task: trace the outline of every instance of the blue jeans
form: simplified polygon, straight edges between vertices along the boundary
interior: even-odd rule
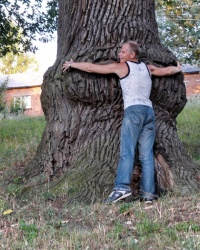
[[[143,105],[133,105],[125,109],[124,114],[121,131],[120,157],[118,165],[117,173],[114,190],[118,189],[123,190],[130,191],[130,184],[133,171],[135,155],[135,149],[138,144],[139,158],[142,168],[142,174],[140,186],[140,192],[141,198],[153,198],[155,193],[154,170],[154,159],[153,148],[155,137],[155,118],[153,109],[151,107]]]

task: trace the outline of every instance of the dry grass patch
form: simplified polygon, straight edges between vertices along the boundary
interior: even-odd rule
[[[24,168],[33,155],[40,141],[45,124],[44,118],[37,118],[33,120],[9,122],[1,123],[0,126],[2,139],[0,149],[0,218],[0,249],[11,250],[25,249],[28,250],[47,250],[51,249],[60,250],[123,250],[151,250],[149,249],[158,250],[195,250],[200,249],[200,205],[199,194],[192,194],[188,197],[182,196],[177,194],[163,196],[151,206],[147,206],[143,203],[136,201],[128,203],[120,203],[109,205],[105,205],[97,203],[92,205],[80,204],[67,205],[65,196],[54,197],[45,191],[37,190],[33,196],[25,196],[22,191],[23,187],[23,176]],[[198,153],[200,137],[199,136],[199,120],[196,119],[199,112],[199,106],[193,106],[190,102],[189,104],[178,117],[178,132],[181,139],[188,147],[188,151],[194,158],[198,163],[200,159]],[[27,133],[22,133],[21,129]],[[190,136],[191,130],[193,134]]]
[[[92,205],[76,204],[66,207],[63,196],[63,200],[46,201],[40,197],[35,197],[33,201],[20,200],[17,201],[9,199],[9,208],[14,211],[9,214],[1,216],[0,233],[1,241],[0,246],[4,249],[105,249],[188,249],[200,249],[200,202],[198,196],[194,194],[192,197],[170,197],[166,196],[155,202],[152,206],[148,206],[138,201],[127,203],[120,203],[109,205],[96,204]]]

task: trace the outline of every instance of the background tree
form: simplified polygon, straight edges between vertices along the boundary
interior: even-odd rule
[[[7,78],[4,82],[0,82],[0,112],[1,112],[6,108],[5,93],[7,87],[8,81],[8,80]]]
[[[130,39],[138,41],[142,49],[142,54],[140,59],[158,66],[176,65],[176,57],[166,48],[160,42],[155,16],[155,2],[151,0],[142,1],[134,0],[119,1],[87,0],[77,0],[72,2],[68,0],[59,0],[58,36],[58,51],[56,63],[45,73],[42,88],[42,105],[46,118],[46,127],[35,157],[31,163],[26,175],[29,179],[28,188],[32,185],[41,184],[42,180],[48,184],[54,194],[65,194],[68,201],[75,200],[86,202],[93,202],[100,200],[112,190],[118,160],[119,150],[119,136],[123,111],[121,92],[117,78],[113,75],[102,75],[90,74],[75,70],[63,74],[61,68],[64,61],[72,58],[77,61],[87,61],[99,63],[106,63],[116,61],[120,43]],[[186,93],[182,73],[168,77],[154,78],[151,97],[156,115],[156,125],[155,162],[158,187],[162,190],[178,190],[183,193],[199,190],[200,184],[200,167],[192,161],[184,149],[177,135],[176,124],[176,118],[186,104]],[[138,171],[133,178],[139,180]],[[135,165],[139,166],[137,160]]]
[[[34,52],[37,48],[33,45],[34,40],[37,40],[39,34],[39,40],[46,42],[52,39],[53,32],[57,29],[57,0],[31,0],[33,1],[25,0],[14,0],[12,1],[4,0],[0,2],[0,57],[5,56],[7,53],[12,52],[14,53],[32,51]],[[16,44],[20,44],[22,46],[15,47]]]
[[[0,66],[0,72],[3,74],[9,74],[22,73],[32,68],[35,71],[39,70],[38,69],[38,63],[34,57],[27,54],[22,54],[16,55],[12,52],[10,52],[0,60],[2,62],[2,66]]]
[[[27,0],[23,0],[13,1],[3,0],[0,4],[0,57],[11,51],[15,53],[19,51],[35,51],[36,47],[32,44],[37,38],[37,33],[39,36],[41,41],[46,42],[52,38],[52,34],[57,28],[58,1],[54,0],[48,0],[44,1],[40,0],[33,0],[30,2]],[[156,0],[156,10],[159,32],[162,43],[174,52],[177,57],[183,62],[195,63],[199,63],[199,36],[200,38],[199,29],[199,11],[200,5],[198,0],[185,0],[181,1],[169,0],[165,1],[161,0]],[[15,45],[17,43],[21,44],[21,47],[16,48]]]
[[[182,63],[199,64],[200,66],[200,14],[200,5],[199,0],[169,0],[171,1],[156,0],[156,13],[159,33],[162,43],[172,51]]]

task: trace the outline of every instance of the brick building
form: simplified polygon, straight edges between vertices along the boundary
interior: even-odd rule
[[[187,96],[191,96],[196,94],[200,94],[200,69],[198,67],[189,65],[183,65],[184,80],[186,88],[186,92]]]
[[[6,101],[8,108],[12,102],[23,102],[26,104],[25,115],[30,116],[39,116],[43,115],[40,99],[41,91],[41,84],[42,86],[44,72],[27,72],[29,73],[13,74],[8,76],[0,75],[0,84],[8,78],[8,83],[6,92],[5,97],[6,97]],[[196,94],[200,94],[200,79],[199,68],[186,65],[184,65],[183,69],[184,77],[184,81],[186,86],[186,90],[187,96],[195,95]]]
[[[5,93],[5,98],[7,106],[10,107],[10,106],[12,102],[15,106],[15,103],[22,103],[26,106],[24,114],[28,116],[41,116],[44,114],[43,113],[40,100],[41,91],[41,87],[43,80],[43,76],[44,72],[30,72],[26,73],[12,74],[7,76],[5,75],[0,75],[0,84],[4,82],[7,78],[8,80],[7,89]]]

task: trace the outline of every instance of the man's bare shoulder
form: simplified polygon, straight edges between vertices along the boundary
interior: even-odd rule
[[[117,67],[117,72],[116,72],[119,77],[122,78],[128,74],[128,67],[126,62],[119,62],[121,63],[116,63],[118,64]]]

